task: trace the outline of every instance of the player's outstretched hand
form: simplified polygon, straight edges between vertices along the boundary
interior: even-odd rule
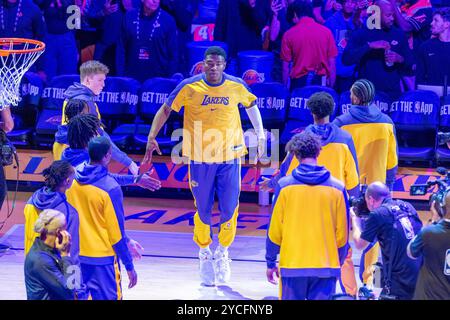
[[[128,242],[128,247],[133,260],[140,260],[142,256],[141,252],[145,251],[144,250],[144,248],[136,241],[130,238]]]
[[[145,189],[147,189],[151,191],[155,191],[160,189],[161,187],[161,181],[157,179],[153,178],[147,174],[144,174],[141,178],[137,183],[137,185]],[[153,171],[150,172],[150,173],[151,174]]]
[[[150,164],[152,159],[153,151],[155,151],[156,150],[159,155],[162,155],[157,140],[156,142],[156,138],[151,138],[149,137],[146,148],[146,150],[144,158],[142,162],[143,165]]]
[[[262,180],[259,184],[259,190],[264,191],[269,191],[273,188],[270,187],[270,183],[272,179],[264,177],[262,177],[263,181]]]

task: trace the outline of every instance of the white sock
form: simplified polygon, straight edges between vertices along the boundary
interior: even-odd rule
[[[211,252],[210,247],[208,246],[204,248],[200,248],[200,253],[209,252]]]
[[[217,248],[216,247],[216,251],[223,253],[227,252],[228,251],[228,247],[225,247],[219,244]]]

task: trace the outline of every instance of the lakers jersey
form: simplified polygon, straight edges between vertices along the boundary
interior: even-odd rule
[[[184,107],[183,141],[182,150],[183,155],[196,162],[217,163],[225,162],[245,155],[247,151],[244,141],[239,109],[240,106],[251,107],[256,100],[256,96],[251,93],[249,89],[241,79],[224,74],[222,82],[218,84],[211,84],[207,82],[204,74],[200,74],[182,81],[167,99],[166,105],[178,113]]]

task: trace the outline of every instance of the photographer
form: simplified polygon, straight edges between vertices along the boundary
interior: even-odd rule
[[[420,270],[414,294],[414,300],[450,300],[450,192],[446,191],[445,195],[441,199],[444,201],[433,201],[430,209],[437,221],[421,230],[413,240],[408,244],[407,251],[408,256],[413,259],[423,257],[423,263]]]
[[[4,144],[6,137],[6,133],[11,132],[14,126],[14,121],[12,117],[11,112],[9,107],[4,107],[4,109],[0,111],[0,118],[1,116],[0,123],[0,143]],[[5,173],[3,166],[0,171],[0,210],[1,210],[4,200],[6,196],[7,189]]]
[[[71,236],[66,229],[66,219],[64,214],[55,210],[49,209],[41,212],[33,230],[41,235],[36,239],[25,260],[25,282],[28,300],[72,300],[81,293],[80,287],[81,273],[79,265],[75,265],[72,261],[70,257]]]
[[[420,261],[410,259],[406,254],[406,248],[408,243],[421,228],[422,224],[413,206],[406,202],[399,200],[394,200],[391,198],[389,188],[384,184],[380,182],[374,182],[369,185],[365,194],[365,201],[370,212],[364,224],[363,230],[361,230],[361,220],[352,209],[351,211],[353,230],[353,237],[356,248],[363,250],[376,239],[380,244],[382,254],[384,286],[379,299],[391,299],[408,300],[412,299],[420,265]]]

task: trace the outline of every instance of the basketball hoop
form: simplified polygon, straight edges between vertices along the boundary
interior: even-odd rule
[[[23,76],[35,62],[43,52],[45,48],[45,44],[40,41],[30,39],[16,38],[0,38],[0,111],[7,106],[17,106],[20,100],[19,86]]]

